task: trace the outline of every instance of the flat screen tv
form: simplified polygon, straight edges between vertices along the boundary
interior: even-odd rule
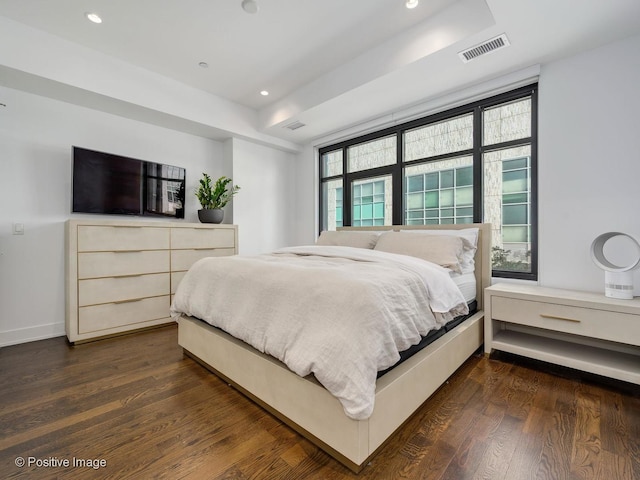
[[[185,168],[162,164],[96,151],[73,146],[72,212],[79,213],[108,214],[169,217],[176,218],[184,218],[185,187]]]

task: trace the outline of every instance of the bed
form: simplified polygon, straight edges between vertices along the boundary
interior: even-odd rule
[[[365,414],[346,414],[345,402],[336,398],[320,383],[315,375],[300,376],[292,371],[281,361],[260,351],[226,332],[176,308],[172,313],[178,322],[179,342],[185,353],[222,378],[353,471],[359,472],[392,434],[483,344],[483,289],[490,284],[490,224],[461,225],[405,226],[382,227],[344,228],[340,232],[374,232],[380,235],[406,232],[414,237],[419,233],[430,233],[427,238],[438,232],[449,238],[452,232],[462,232],[477,229],[477,244],[472,253],[473,272],[477,310],[466,319],[405,360],[387,371],[375,381],[373,395],[373,408]],[[443,314],[443,322],[450,319]]]

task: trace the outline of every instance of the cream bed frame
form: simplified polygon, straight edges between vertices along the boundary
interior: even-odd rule
[[[342,463],[355,472],[359,472],[392,434],[483,344],[483,289],[490,285],[490,244],[491,232],[489,224],[410,226],[344,228],[358,230],[457,229],[479,227],[478,249],[475,256],[478,311],[470,318],[377,380],[374,412],[368,419],[357,421],[346,416],[340,403],[311,376],[303,378],[290,371],[284,364],[200,320],[183,315],[179,320],[179,343],[187,354],[225,380]]]

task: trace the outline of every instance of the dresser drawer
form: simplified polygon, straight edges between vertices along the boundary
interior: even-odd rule
[[[170,255],[168,250],[156,250],[157,251],[121,252],[78,253],[78,279],[106,277],[139,274],[170,272]]]
[[[235,249],[235,229],[231,228],[171,228],[171,248],[176,249],[222,248],[226,248]]]
[[[171,293],[172,295],[176,293],[179,284],[186,273],[186,271],[180,271],[178,272],[172,272],[171,275]]]
[[[80,280],[78,283],[78,303],[80,307],[99,304],[166,295],[170,293],[170,273],[161,273],[159,274],[135,275],[120,277],[112,277],[93,279]]]
[[[511,323],[530,326],[545,329],[635,345],[640,345],[640,315],[607,311],[603,310],[550,303],[502,297],[498,296],[491,296],[491,315],[493,319]]]
[[[170,245],[170,229],[165,227],[107,226],[102,226],[80,225],[77,230],[78,240],[77,238],[78,251],[83,252],[112,251],[141,250],[154,250],[169,249]]]
[[[214,249],[204,249],[182,250],[171,250],[171,271],[182,271],[187,270],[197,261],[206,257],[215,257],[230,256],[234,254],[234,248],[218,248]]]
[[[129,326],[136,329],[136,325],[153,320],[165,318],[169,321],[170,298],[167,294],[166,296],[149,298],[139,300],[82,307],[78,308],[78,332],[81,334],[96,332],[123,326]]]

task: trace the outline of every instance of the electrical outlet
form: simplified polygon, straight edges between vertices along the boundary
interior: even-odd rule
[[[14,223],[13,226],[13,234],[16,235],[23,235],[24,233],[24,224],[22,223]]]

